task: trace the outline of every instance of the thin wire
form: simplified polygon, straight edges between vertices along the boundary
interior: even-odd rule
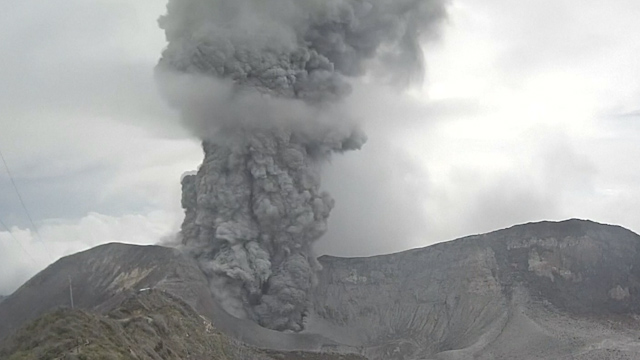
[[[39,232],[25,204],[16,184],[6,161],[2,153],[2,151],[0,148],[0,159],[2,160],[3,164],[15,191],[18,197],[22,207],[24,210],[38,240],[44,244],[48,257],[52,260],[49,250],[47,249],[47,245],[43,242]]]
[[[4,222],[0,218],[0,224],[19,245],[22,250],[30,257],[33,262],[37,264],[37,262],[33,256],[29,253],[21,242],[15,237],[11,231]]]

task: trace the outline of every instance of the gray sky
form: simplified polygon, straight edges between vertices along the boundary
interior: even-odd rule
[[[328,234],[318,242],[317,252],[351,256],[377,254],[402,250],[531,221],[577,217],[618,224],[640,232],[640,166],[640,78],[640,3],[634,0],[610,2],[536,0],[518,4],[505,0],[453,0],[449,18],[439,41],[425,45],[427,69],[424,87],[403,95],[384,89],[356,90],[352,97],[370,140],[361,151],[335,157],[325,170],[324,185],[336,199]],[[0,217],[11,229],[11,234],[0,228],[0,294],[9,293],[40,269],[62,256],[108,241],[152,243],[178,229],[182,214],[179,206],[180,174],[196,168],[201,159],[199,144],[182,129],[175,113],[158,97],[151,74],[165,42],[156,22],[165,5],[155,0],[70,0],[58,3],[30,0],[15,2],[0,0],[4,30],[0,39],[0,101],[0,147],[41,236],[35,237],[4,169],[0,167]]]

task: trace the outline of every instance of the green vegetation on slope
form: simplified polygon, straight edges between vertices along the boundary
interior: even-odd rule
[[[318,360],[363,360],[361,356],[351,355],[265,351],[252,348],[226,336],[218,331],[211,322],[199,315],[187,304],[171,294],[156,289],[133,294],[129,297],[114,310],[105,315],[94,314],[81,310],[59,309],[48,313],[28,324],[4,342],[0,349],[0,359],[25,360],[59,359],[64,360],[101,359],[195,359],[228,360],[270,360],[274,359],[287,360],[299,359]]]

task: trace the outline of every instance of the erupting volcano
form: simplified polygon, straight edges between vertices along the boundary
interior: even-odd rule
[[[182,243],[197,259],[209,279],[212,292],[225,309],[234,316],[251,319],[264,327],[284,331],[302,331],[316,272],[321,268],[312,251],[313,243],[323,235],[334,200],[320,188],[320,167],[335,153],[359,149],[367,139],[347,111],[352,82],[406,84],[423,73],[420,39],[432,32],[445,15],[443,0],[171,0],[159,25],[165,30],[168,44],[156,69],[159,86],[166,99],[180,111],[183,121],[203,142],[204,160],[196,175],[184,175],[182,204],[186,213],[181,232]]]

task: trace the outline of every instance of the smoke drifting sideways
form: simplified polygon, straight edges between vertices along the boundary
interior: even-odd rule
[[[182,181],[185,216],[180,235],[184,246],[198,260],[209,279],[212,292],[228,312],[238,317],[251,319],[262,326],[279,331],[301,331],[304,327],[304,318],[308,311],[309,296],[320,268],[311,246],[327,230],[327,220],[334,203],[330,195],[320,190],[320,168],[333,154],[359,149],[367,139],[346,110],[352,81],[407,84],[423,72],[420,39],[434,33],[445,14],[445,1],[437,0],[169,0],[166,15],[158,20],[169,42],[155,70],[160,90],[169,103],[178,109],[185,125],[203,140],[204,160],[196,175],[185,175]]]

